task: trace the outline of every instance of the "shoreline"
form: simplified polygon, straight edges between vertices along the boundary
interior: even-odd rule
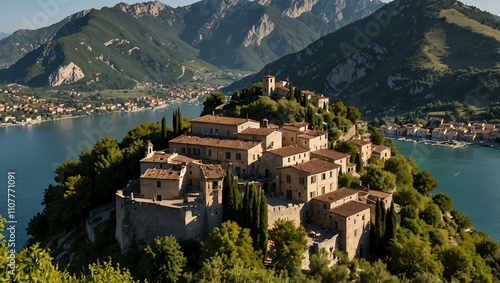
[[[126,110],[121,110],[111,111],[100,113],[87,114],[71,116],[67,116],[51,119],[46,119],[33,121],[29,122],[7,123],[0,123],[0,129],[3,128],[27,126],[35,125],[47,122],[52,122],[71,119],[87,117],[98,115],[118,113],[132,113],[146,111],[152,111],[169,108],[177,104],[186,103],[195,103],[199,101],[199,100],[194,101],[190,100],[181,100],[177,101],[175,100],[170,103],[166,103],[160,106],[156,106],[152,108],[150,107],[142,107],[132,111]]]

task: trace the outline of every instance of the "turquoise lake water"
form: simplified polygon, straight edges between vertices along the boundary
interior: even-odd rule
[[[474,227],[489,234],[494,239],[500,242],[500,148],[491,148],[475,145],[456,149],[445,147],[396,141],[396,145],[400,154],[414,158],[421,169],[431,172],[440,184],[433,194],[441,192],[449,195],[453,201],[454,208],[459,210],[472,220]]]
[[[7,200],[8,172],[16,172],[16,219],[18,223],[16,227],[16,246],[20,248],[28,238],[25,232],[29,219],[42,209],[41,203],[44,191],[48,184],[54,183],[54,169],[59,163],[68,159],[77,159],[79,151],[88,146],[92,146],[96,140],[106,135],[110,135],[120,141],[129,129],[145,122],[159,122],[162,117],[166,117],[168,125],[171,125],[172,113],[180,105],[183,117],[198,117],[202,109],[202,105],[193,105],[185,103],[166,109],[128,113],[116,113],[50,122],[21,127],[0,128],[0,215],[5,217],[7,213]],[[480,147],[471,147],[460,149],[455,149],[408,143],[398,141],[397,146],[400,153],[414,158],[420,167],[433,173],[440,184],[436,192],[443,192],[451,195],[455,207],[471,218],[475,227],[490,234],[493,239],[500,241],[500,158],[500,150]]]

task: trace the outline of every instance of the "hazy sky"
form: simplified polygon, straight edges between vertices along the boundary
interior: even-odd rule
[[[139,0],[124,0],[122,1],[116,0],[45,0],[10,0],[6,1],[2,1],[2,8],[0,14],[0,32],[6,32],[10,33],[16,30],[25,28],[30,29],[35,29],[47,26],[51,24],[59,21],[67,16],[82,10],[92,8],[101,8],[105,6],[113,6],[119,2],[133,3],[140,2]],[[472,5],[500,16],[500,0],[464,0],[463,2],[467,4]],[[199,1],[197,0],[163,0],[162,2],[172,7],[183,6]]]

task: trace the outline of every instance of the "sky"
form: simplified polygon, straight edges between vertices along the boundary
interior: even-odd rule
[[[86,9],[108,7],[113,6],[120,2],[125,2],[131,4],[138,2],[149,1],[148,0],[89,0],[14,0],[3,1],[0,13],[0,32],[11,33],[19,29],[37,29],[55,23],[72,14]],[[463,0],[464,3],[475,6],[479,8],[500,16],[500,0]],[[164,3],[170,6],[175,7],[189,5],[200,0],[160,0]]]

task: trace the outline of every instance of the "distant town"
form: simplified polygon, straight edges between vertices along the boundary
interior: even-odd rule
[[[426,126],[419,124],[411,124],[401,125],[395,124],[387,125],[383,125],[378,128],[378,131],[388,137],[395,137],[405,141],[418,142],[420,141],[425,143],[455,147],[460,147],[475,143],[484,143],[493,146],[498,146],[493,143],[500,143],[500,125],[480,122],[447,122],[442,118],[430,117]]]
[[[221,85],[209,85],[197,88],[184,86],[169,88],[144,85],[140,89],[115,91],[110,94],[103,94],[99,92],[81,92],[73,90],[61,91],[49,95],[29,94],[30,89],[19,85],[8,85],[0,88],[0,127],[26,125],[47,121],[118,111],[131,112],[166,107],[176,103],[185,102],[199,103],[203,97],[221,88]]]

